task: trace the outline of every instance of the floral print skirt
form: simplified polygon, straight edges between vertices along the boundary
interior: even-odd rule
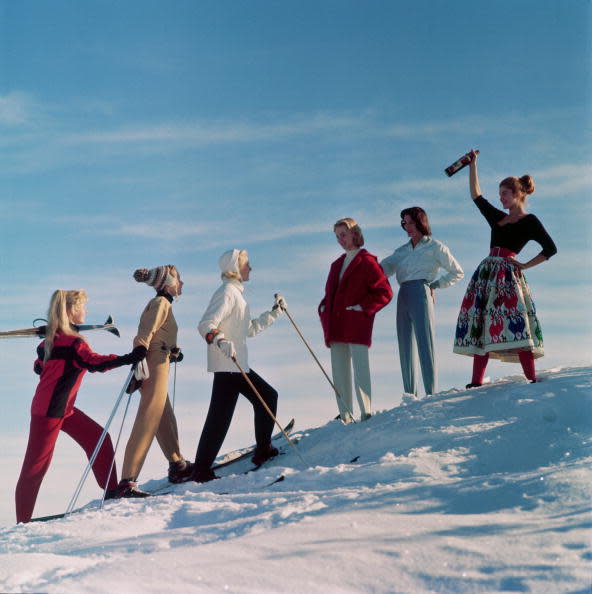
[[[489,354],[493,358],[508,362],[519,362],[518,352],[522,350],[532,351],[534,357],[538,358],[544,355],[542,330],[536,314],[536,309],[524,273],[506,258],[489,256],[482,261],[470,280],[461,307],[457,322],[453,352],[469,356]]]

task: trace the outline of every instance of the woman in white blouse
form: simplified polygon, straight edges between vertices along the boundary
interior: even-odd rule
[[[400,287],[397,300],[397,319],[396,323],[400,360],[404,389],[403,402],[409,402],[418,399],[418,385],[416,374],[418,353],[426,395],[431,395],[437,392],[437,369],[435,356],[434,305],[434,290],[451,286],[463,278],[464,274],[462,269],[447,247],[431,237],[431,230],[426,212],[421,207],[412,207],[401,210],[401,225],[411,240],[401,246],[380,263],[387,277],[395,274]],[[446,273],[437,279],[439,269],[443,269]]]

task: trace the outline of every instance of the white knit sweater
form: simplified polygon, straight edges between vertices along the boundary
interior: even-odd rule
[[[263,312],[257,319],[251,320],[249,306],[243,296],[244,287],[241,281],[233,279],[224,279],[222,284],[214,293],[207,308],[197,328],[204,339],[210,331],[218,328],[225,338],[233,342],[236,352],[236,359],[245,372],[249,372],[248,359],[248,352],[246,342],[247,337],[253,337],[271,325],[280,314],[280,310]],[[208,372],[235,372],[239,371],[234,362],[223,354],[216,344],[209,344],[208,349]]]

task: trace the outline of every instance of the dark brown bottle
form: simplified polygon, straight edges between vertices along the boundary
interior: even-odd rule
[[[473,159],[471,153],[467,153],[444,170],[446,174],[450,177],[466,166],[470,164]],[[473,153],[477,154],[480,152],[476,149]]]

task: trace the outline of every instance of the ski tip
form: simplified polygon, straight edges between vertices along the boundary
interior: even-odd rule
[[[118,329],[114,326],[110,328],[106,328],[107,331],[115,335],[115,336],[120,337],[120,334]]]
[[[35,330],[34,336],[36,336],[40,338],[45,338],[46,331],[47,329],[47,325],[48,321],[46,319],[42,318],[35,318],[33,321],[33,327]],[[45,324],[38,325],[37,322],[45,322]]]
[[[66,514],[64,513],[60,513],[62,514],[58,514],[40,517],[33,518],[29,521],[31,522],[45,522],[64,518]]]
[[[112,325],[114,322],[113,317],[110,315],[109,315],[105,322],[105,325]]]

